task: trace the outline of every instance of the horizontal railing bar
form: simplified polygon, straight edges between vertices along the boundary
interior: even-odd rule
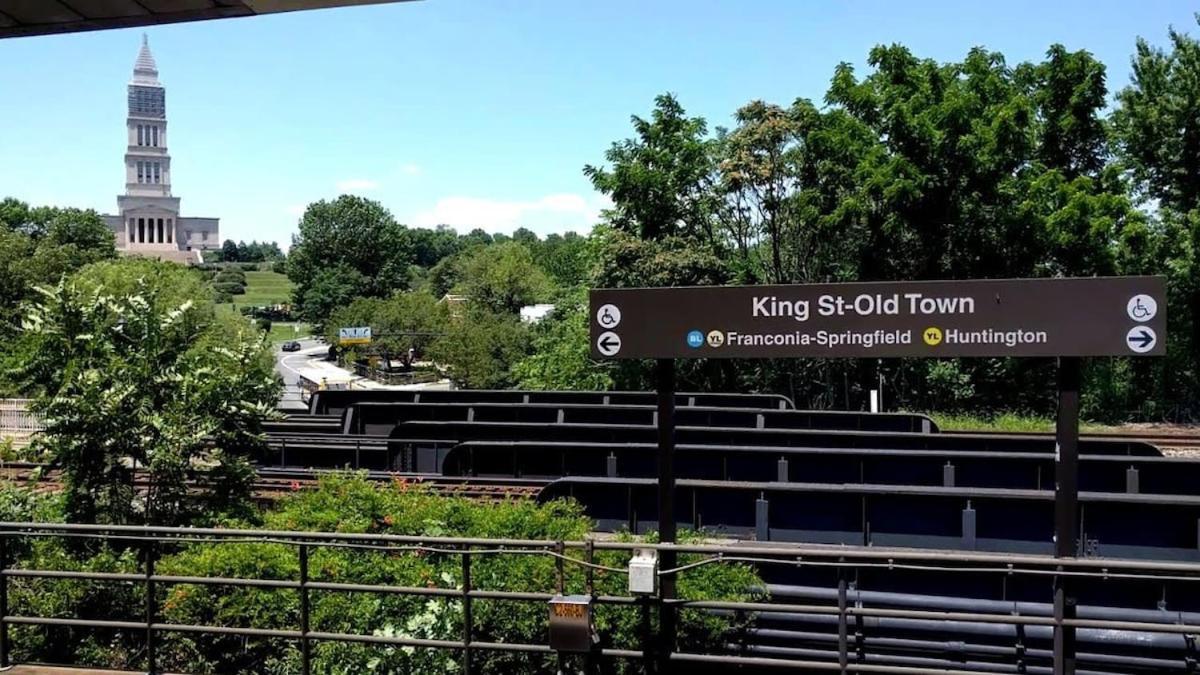
[[[142,583],[146,579],[145,575],[133,573],[117,573],[52,570],[38,570],[19,568],[11,568],[0,571],[0,575],[9,577],[30,578],[49,578],[98,581],[123,582],[133,582]]]
[[[833,559],[851,566],[855,560],[892,562],[909,561],[953,562],[969,571],[968,563],[1031,566],[1041,568],[1064,569],[1077,568],[1102,571],[1133,570],[1194,574],[1200,581],[1200,564],[1147,560],[1092,558],[1057,558],[1039,555],[925,550],[843,546],[835,547],[807,545],[673,544],[596,540],[592,543],[596,550],[632,551],[642,549],[693,554],[772,557],[803,566],[807,559],[818,560]],[[470,538],[358,533],[305,532],[266,530],[239,530],[215,528],[177,528],[57,523],[32,523],[0,522],[0,535],[12,534],[17,536],[38,532],[50,533],[127,534],[143,539],[152,539],[168,542],[189,537],[212,537],[232,544],[241,539],[269,540],[288,545],[317,542],[349,543],[354,542],[390,543],[428,546],[470,546],[532,550],[550,550],[560,543],[542,540]],[[563,541],[562,547],[573,550],[585,549],[587,541]]]
[[[806,670],[843,671],[842,667],[835,661],[806,661],[790,659],[781,659],[762,657],[732,656],[676,652],[669,655],[670,660],[687,663],[721,664]],[[924,675],[932,673],[939,675],[979,675],[979,671],[954,670],[950,669],[863,664],[857,662],[850,665],[848,672],[865,673],[888,673],[898,675]]]
[[[108,620],[71,619],[43,617],[32,617],[17,615],[3,616],[4,622],[14,624],[80,627],[105,628],[113,628],[135,630],[144,629],[147,624],[140,622]]]
[[[301,631],[280,629],[266,629],[243,627],[206,626],[186,624],[154,623],[149,626],[153,631],[166,631],[199,634],[230,635],[253,637],[266,637],[286,639],[300,639],[302,635]]]
[[[179,576],[169,575],[155,575],[147,578],[155,583],[205,585],[221,585],[249,587],[260,587],[286,589],[299,589],[302,585],[297,581],[270,579],[252,579],[213,577]],[[146,580],[147,576],[139,575],[139,580]]]

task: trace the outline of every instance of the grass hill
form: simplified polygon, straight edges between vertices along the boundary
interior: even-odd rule
[[[267,270],[265,271],[245,271],[246,283],[246,293],[234,296],[232,302],[221,305],[223,311],[236,312],[239,308],[247,306],[263,306],[290,303],[293,284],[286,275]],[[279,342],[309,335],[311,332],[307,324],[298,324],[277,322],[272,325],[270,335],[273,342]]]

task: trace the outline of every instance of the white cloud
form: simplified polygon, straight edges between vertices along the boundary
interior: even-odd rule
[[[422,167],[413,163],[408,163],[401,165],[399,169],[400,173],[406,176],[413,176],[420,175],[423,171]]]
[[[525,227],[541,235],[572,230],[582,233],[588,232],[597,221],[601,209],[608,206],[604,198],[589,198],[571,193],[549,195],[530,201],[512,201],[456,196],[439,199],[432,208],[418,213],[410,221],[417,227],[433,227],[437,225],[449,225],[462,233],[478,227],[492,233],[510,233],[517,228]]]
[[[379,182],[370,179],[356,178],[339,180],[336,184],[337,190],[341,193],[363,192],[373,190],[379,187]]]

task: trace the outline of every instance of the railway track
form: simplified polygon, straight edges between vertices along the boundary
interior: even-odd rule
[[[392,483],[405,488],[427,490],[436,494],[493,502],[511,499],[533,499],[550,479],[524,479],[465,477],[412,474],[374,471],[365,473],[367,480]],[[285,495],[314,487],[322,475],[335,472],[324,470],[263,468],[259,470],[252,485],[252,492],[255,498],[265,500],[277,499]],[[35,491],[43,493],[56,492],[62,488],[61,472],[43,464],[15,462],[0,465],[0,480],[24,483],[36,483]],[[136,489],[147,489],[148,481],[140,472],[133,481]]]

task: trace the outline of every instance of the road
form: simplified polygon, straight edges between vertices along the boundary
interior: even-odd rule
[[[322,354],[328,349],[327,345],[314,339],[305,339],[297,340],[301,345],[301,350],[296,352],[282,352],[282,343],[275,346],[275,368],[283,380],[284,384],[284,390],[280,402],[280,407],[289,408],[305,407],[301,400],[299,383],[301,378],[301,370],[309,358]]]

